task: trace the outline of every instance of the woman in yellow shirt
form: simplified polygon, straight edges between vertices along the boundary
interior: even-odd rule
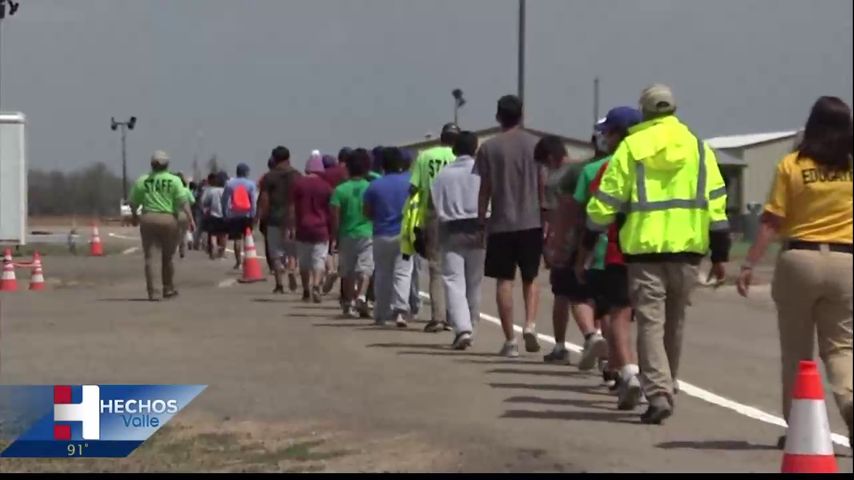
[[[739,293],[747,297],[752,278],[753,267],[759,261],[774,238],[779,235],[783,241],[781,252],[777,260],[772,287],[772,296],[777,307],[782,357],[783,411],[787,419],[790,412],[791,396],[799,361],[814,359],[814,346],[817,333],[820,356],[825,366],[836,402],[848,426],[850,437],[852,430],[852,284],[854,257],[852,251],[852,114],[850,107],[837,97],[821,97],[814,105],[805,128],[803,140],[795,152],[787,156],[780,162],[762,217],[759,235],[748,253],[737,284]]]

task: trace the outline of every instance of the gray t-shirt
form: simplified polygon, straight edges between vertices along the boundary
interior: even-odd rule
[[[486,141],[478,151],[473,173],[490,180],[492,188],[491,214],[488,224],[488,232],[495,233],[530,230],[542,227],[538,184],[540,167],[534,160],[533,155],[535,146],[538,141],[537,137],[520,128],[514,128]]]
[[[478,194],[481,178],[471,173],[475,160],[469,156],[463,156],[443,168],[432,182],[431,193],[435,211],[441,223],[445,222],[477,218]]]

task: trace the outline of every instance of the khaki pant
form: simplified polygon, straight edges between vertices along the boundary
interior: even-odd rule
[[[685,319],[685,311],[698,278],[699,267],[685,263],[660,262],[662,263],[628,263],[628,270],[631,300],[634,307],[638,331],[637,346],[642,382],[646,396],[651,399],[663,395],[673,404],[673,379],[677,379]]]
[[[173,258],[176,249],[178,237],[178,222],[175,216],[171,214],[153,213],[145,213],[140,220],[140,229],[142,240],[145,263],[145,273],[147,290],[150,296],[154,293],[153,271],[152,273],[154,249],[159,249],[161,256],[161,270],[163,293],[174,291],[174,273]]]
[[[447,309],[444,284],[442,274],[441,242],[439,232],[439,222],[435,212],[430,211],[427,215],[426,224],[426,249],[429,273],[429,290],[431,306],[431,320],[442,323],[447,323]]]
[[[849,254],[824,251],[789,250],[781,253],[777,261],[772,288],[772,295],[777,307],[782,359],[783,413],[787,419],[790,412],[792,390],[800,361],[813,359],[817,333],[819,354],[824,364],[836,402],[846,418],[851,414],[844,411],[852,401],[852,261],[854,257]]]

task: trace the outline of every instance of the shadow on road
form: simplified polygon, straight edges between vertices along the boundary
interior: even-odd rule
[[[457,357],[464,357],[469,356],[476,357],[493,358],[497,357],[498,354],[482,352],[461,352],[453,350],[448,347],[437,346],[438,348],[434,351],[409,351],[405,350],[397,353],[398,355],[419,356],[419,355]]]
[[[543,370],[511,369],[513,368],[497,368],[495,369],[487,370],[486,373],[491,374],[515,374],[522,375],[545,376],[567,377],[570,376],[579,376],[590,377],[589,373],[572,370],[563,369]]]
[[[574,411],[540,411],[518,410],[507,410],[500,418],[534,419],[553,420],[586,421],[594,421],[612,423],[638,423],[639,416],[635,413],[614,411],[604,412]],[[629,421],[629,419],[635,419],[635,421]]]
[[[718,441],[713,440],[709,441],[677,441],[658,443],[655,448],[670,449],[716,450],[759,451],[773,450],[777,450],[776,445],[760,445],[754,444],[744,441]]]
[[[592,395],[607,396],[611,396],[610,394],[602,390],[602,387],[597,385],[575,385],[553,384],[538,384],[516,383],[489,383],[488,385],[493,388],[508,389],[521,389],[545,391],[578,392]]]
[[[147,298],[106,298],[102,299],[99,299],[96,301],[101,302],[152,302]]]
[[[585,400],[561,398],[547,398],[528,396],[517,396],[505,399],[504,402],[509,403],[526,403],[542,405],[565,406],[573,406],[583,408],[590,408],[600,410],[614,411],[616,403],[614,400],[610,402],[602,400]]]

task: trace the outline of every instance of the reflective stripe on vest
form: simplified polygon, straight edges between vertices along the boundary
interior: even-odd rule
[[[699,209],[704,210],[708,209],[709,201],[725,196],[727,192],[725,186],[714,190],[708,194],[710,199],[706,199],[707,174],[705,146],[697,136],[697,143],[699,155],[698,182],[695,197],[691,199],[676,199],[657,201],[648,201],[645,184],[645,165],[641,162],[636,162],[635,170],[636,178],[637,202],[622,202],[618,199],[599,190],[593,195],[600,201],[623,213],[651,212],[675,209]],[[729,221],[719,221],[710,223],[710,230],[724,230],[729,228]]]

